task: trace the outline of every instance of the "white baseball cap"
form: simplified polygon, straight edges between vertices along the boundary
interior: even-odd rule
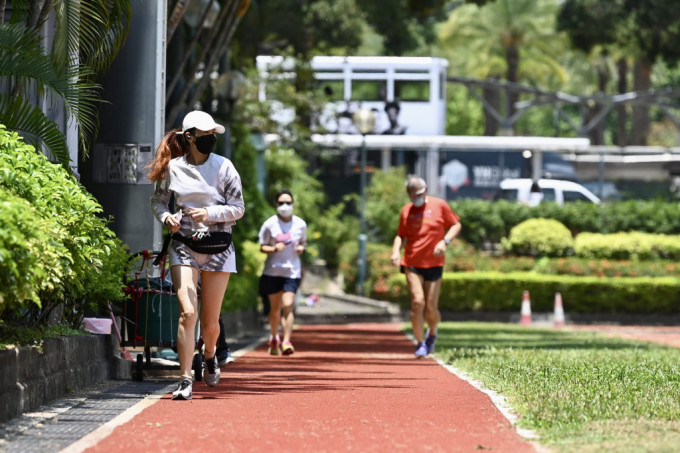
[[[202,111],[195,110],[190,112],[184,117],[182,125],[182,131],[177,133],[183,133],[193,128],[203,131],[209,131],[215,129],[216,132],[221,134],[225,132],[225,127],[215,122],[211,115]]]

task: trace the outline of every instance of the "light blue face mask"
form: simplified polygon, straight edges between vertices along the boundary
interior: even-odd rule
[[[416,207],[420,207],[424,205],[425,201],[425,196],[419,196],[419,197],[412,199],[411,200],[414,206]]]

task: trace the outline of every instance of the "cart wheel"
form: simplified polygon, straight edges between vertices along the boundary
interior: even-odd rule
[[[196,381],[200,381],[202,380],[203,372],[203,359],[202,354],[198,353],[197,352],[194,356],[192,365]]]
[[[142,354],[138,354],[136,358],[136,380],[140,381],[144,381],[143,380],[144,356]]]

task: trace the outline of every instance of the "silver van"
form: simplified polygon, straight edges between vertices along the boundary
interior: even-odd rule
[[[571,181],[552,179],[539,179],[537,182],[543,196],[542,202],[556,202],[559,206],[569,202],[578,201],[592,202],[596,204],[600,204],[600,199],[588,189],[581,185]],[[502,199],[518,201],[527,204],[530,198],[530,191],[533,181],[531,178],[522,178],[520,179],[506,179],[501,181],[499,198]]]

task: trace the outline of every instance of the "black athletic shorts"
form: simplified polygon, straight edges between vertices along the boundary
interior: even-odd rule
[[[443,266],[428,268],[420,268],[408,266],[407,269],[423,277],[425,281],[436,281],[442,278],[443,272]],[[405,274],[405,267],[401,265],[401,272]]]

